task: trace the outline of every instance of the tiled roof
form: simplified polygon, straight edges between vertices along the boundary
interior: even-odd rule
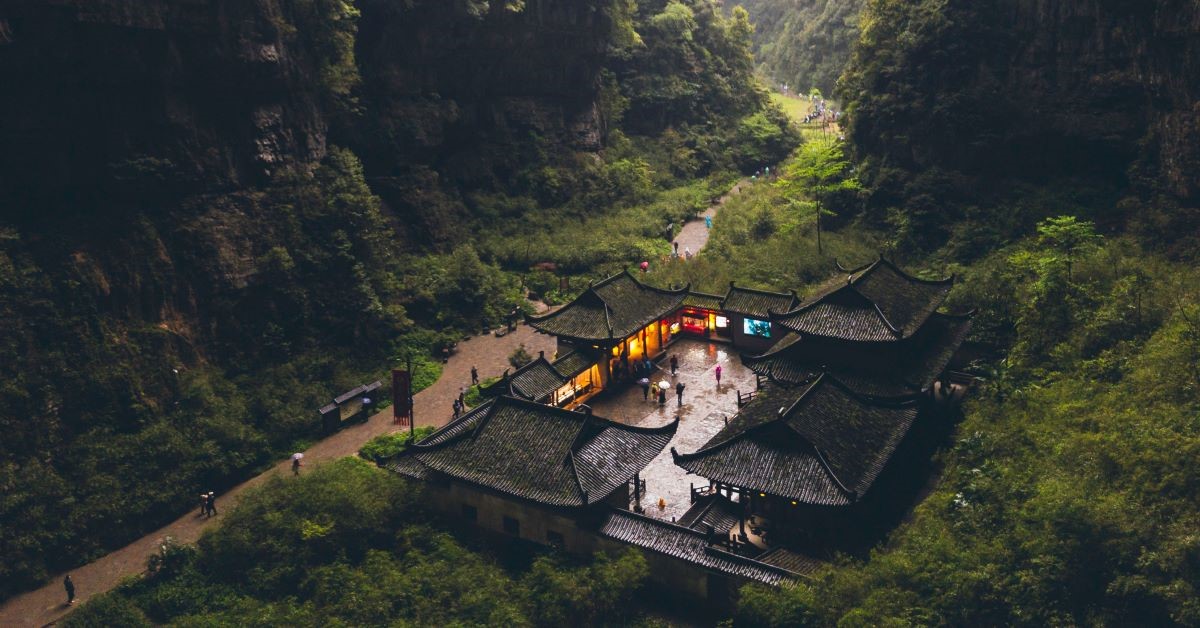
[[[758,561],[785,569],[791,572],[799,574],[809,574],[815,571],[825,564],[823,561],[785,548],[780,547],[772,549],[757,557]]]
[[[886,259],[881,258],[874,263],[849,272],[844,283],[832,282],[803,300],[797,309],[773,317],[772,321],[798,333],[865,342],[891,342],[913,336],[944,301],[953,284],[953,278],[936,281],[924,280],[909,275]]]
[[[510,378],[510,388],[517,396],[536,401],[540,401],[563,385],[567,380],[558,373],[544,357],[540,357],[519,370]]]
[[[883,397],[901,396],[926,390],[945,368],[966,337],[971,325],[970,317],[933,313],[921,329],[906,342],[888,350],[878,349],[878,359],[867,361],[840,353],[826,341],[806,338],[791,332],[761,356],[743,356],[743,363],[754,372],[786,385],[800,385],[811,381],[823,372],[829,372],[857,393]]]
[[[596,363],[596,358],[585,352],[575,350],[551,364],[543,355],[523,366],[510,375],[506,371],[504,376],[482,390],[484,394],[490,396],[511,395],[535,401],[541,401],[576,375]]]
[[[918,410],[911,400],[871,400],[857,395],[828,375],[822,375],[807,387],[786,388],[770,385],[704,446],[693,454],[675,454],[676,463],[693,473],[725,483],[817,505],[848,505],[866,493],[912,424]]]
[[[562,376],[566,378],[570,378],[586,370],[598,362],[596,356],[589,354],[579,350],[574,350],[559,358],[553,363],[554,369]]]
[[[637,428],[609,421],[605,419],[506,396],[502,396],[468,413],[407,450],[401,457],[410,456],[429,469],[517,497],[555,506],[581,506],[601,501],[643,468],[666,446],[676,431],[678,421],[659,428]]]
[[[591,286],[570,303],[554,312],[541,316],[530,316],[526,319],[533,328],[553,335],[597,342],[623,339],[678,308],[687,294],[688,289],[666,290],[643,284],[625,271]]]
[[[602,523],[598,532],[603,536],[640,547],[661,554],[696,564],[714,571],[768,584],[775,585],[795,577],[788,570],[734,554],[709,546],[706,534],[677,525],[624,511],[613,509]]]
[[[721,310],[723,306],[723,297],[716,295],[692,291],[687,294],[683,302],[683,305],[697,308],[713,310]]]
[[[737,287],[731,283],[729,290],[723,300],[722,306],[725,311],[759,318],[766,320],[771,312],[780,313],[790,311],[796,306],[798,299],[794,293],[779,293],[753,289]]]

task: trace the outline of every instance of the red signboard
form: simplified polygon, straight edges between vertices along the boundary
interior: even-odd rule
[[[410,419],[412,410],[411,403],[411,377],[409,371],[405,370],[392,370],[392,386],[394,417],[395,423],[405,423]]]

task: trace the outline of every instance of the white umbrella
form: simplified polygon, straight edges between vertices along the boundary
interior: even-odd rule
[[[295,460],[299,460],[304,458],[304,454],[302,453],[297,452],[292,455],[292,459]]]
[[[670,385],[667,381],[663,380],[664,381],[660,381],[658,385],[660,389],[664,390],[664,391],[669,389]]]

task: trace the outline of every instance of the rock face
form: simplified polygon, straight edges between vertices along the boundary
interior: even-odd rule
[[[0,12],[6,35],[0,46],[0,78],[7,96],[0,101],[0,146],[0,180],[6,189],[39,201],[20,205],[42,214],[50,207],[68,214],[81,208],[80,197],[139,203],[148,195],[175,197],[254,185],[287,168],[307,169],[325,155],[326,121],[316,96],[312,54],[284,37],[287,24],[281,3],[273,0],[237,1],[148,1],[113,0],[44,2],[36,1],[9,3]]]
[[[363,120],[348,132],[349,142],[363,159],[376,191],[412,229],[414,238],[437,241],[451,238],[452,225],[466,218],[467,207],[456,197],[461,189],[512,190],[514,175],[532,160],[565,151],[595,152],[601,148],[600,124],[595,104],[599,75],[605,60],[611,27],[605,2],[594,0],[528,0],[521,11],[511,11],[501,2],[492,2],[481,15],[465,10],[461,2],[422,1],[407,10],[388,0],[361,1],[362,16],[356,50],[363,74]]]
[[[971,177],[1017,177],[1027,180],[1057,176],[1090,178],[1120,187],[1130,179],[1168,193],[1185,205],[1200,203],[1200,179],[1194,174],[1200,162],[1200,71],[1200,5],[1186,0],[1082,0],[1074,3],[1055,0],[953,0],[948,3],[881,3],[871,6],[862,22],[869,31],[858,46],[844,82],[844,95],[854,109],[851,132],[858,153],[874,162],[921,172],[934,168]]]

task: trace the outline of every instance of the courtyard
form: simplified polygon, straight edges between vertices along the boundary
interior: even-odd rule
[[[659,361],[651,382],[667,381],[670,386],[665,404],[659,404],[652,391],[649,399],[644,399],[642,387],[632,382],[607,391],[590,402],[595,414],[612,420],[639,427],[658,427],[669,423],[679,416],[680,424],[672,441],[640,474],[646,485],[640,503],[645,515],[669,521],[680,518],[690,507],[690,486],[707,486],[708,480],[689,473],[674,463],[671,452],[672,447],[681,452],[695,452],[723,427],[726,419],[732,419],[738,412],[737,397],[739,391],[744,395],[756,389],[756,375],[743,365],[734,348],[726,344],[683,338],[673,343]],[[681,381],[685,387],[682,406],[677,403],[675,385]],[[678,375],[671,376],[669,360],[672,355],[679,359]],[[719,364],[722,368],[721,384],[717,386],[715,370]]]

